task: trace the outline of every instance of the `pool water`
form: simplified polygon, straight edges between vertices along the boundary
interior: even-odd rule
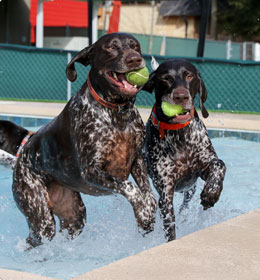
[[[13,199],[11,190],[12,180],[12,171],[0,165],[0,178],[1,182],[0,197],[0,267],[10,269],[30,272],[62,279],[69,279],[117,260],[161,244],[165,242],[159,211],[157,213],[155,230],[144,238],[138,233],[132,209],[129,203],[122,196],[96,197],[82,195],[87,209],[87,223],[82,234],[74,240],[70,241],[61,233],[57,233],[52,242],[45,242],[42,246],[25,252],[26,245],[25,240],[28,234],[28,228],[24,217],[17,208]],[[179,214],[178,210],[182,202],[182,194],[177,193],[174,198],[177,229],[177,239],[181,237],[209,226],[242,214],[260,207],[260,183],[259,178],[260,156],[260,143],[239,139],[235,137],[211,139],[220,159],[226,163],[227,169],[223,190],[219,201],[214,208],[203,211],[200,201],[200,193],[203,187],[203,180],[198,181],[196,193],[190,203],[190,208]]]

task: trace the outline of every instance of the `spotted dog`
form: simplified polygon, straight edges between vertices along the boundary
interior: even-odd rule
[[[9,121],[5,120],[0,120],[0,164],[5,165],[9,167],[14,167],[15,163],[16,163],[16,159],[19,153],[19,149],[21,150],[24,144],[26,144],[22,141],[29,138],[32,134],[33,136],[33,132],[29,131],[28,130]]]
[[[195,183],[199,176],[205,181],[205,185],[201,195],[201,203],[205,210],[213,206],[218,200],[222,191],[224,178],[226,169],[224,162],[218,158],[207,132],[206,128],[194,108],[194,99],[197,92],[199,92],[199,99],[201,111],[204,118],[208,117],[208,113],[203,103],[207,100],[207,91],[199,73],[193,65],[187,61],[179,59],[169,59],[161,64],[150,76],[151,77],[143,89],[149,92],[155,91],[155,97],[156,101],[149,119],[146,125],[145,155],[147,159],[148,172],[152,179],[153,183],[159,194],[159,206],[164,224],[165,235],[168,241],[176,239],[175,228],[175,219],[173,201],[174,191],[184,192],[184,199],[182,207],[186,207],[194,192]],[[170,118],[163,113],[161,105],[163,101],[172,104],[178,104],[182,106],[185,112]]]
[[[125,78],[125,73],[134,69],[139,69],[145,66],[138,41],[132,36],[122,33],[116,33],[103,36],[95,43],[79,52],[67,66],[66,73],[69,80],[73,82],[77,77],[75,62],[80,63],[85,66],[92,65],[87,80],[75,95],[69,101],[62,112],[48,124],[36,132],[23,147],[14,169],[13,190],[14,198],[17,205],[26,218],[29,228],[29,236],[26,241],[32,246],[40,245],[43,239],[51,240],[56,233],[54,215],[58,215],[61,230],[66,230],[71,238],[77,236],[82,230],[86,221],[86,209],[83,203],[80,193],[96,196],[101,195],[119,194],[125,197],[132,206],[138,226],[146,232],[152,231],[155,218],[156,202],[150,187],[147,172],[141,151],[144,143],[145,127],[135,105],[136,95],[140,89],[128,83]],[[128,180],[130,173],[135,180],[136,185]]]
[[[12,155],[8,153],[1,149],[0,150],[0,164],[5,166],[13,168],[14,164],[15,164],[16,160],[15,156]]]

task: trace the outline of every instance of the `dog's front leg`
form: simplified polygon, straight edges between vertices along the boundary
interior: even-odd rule
[[[207,168],[203,173],[201,177],[205,181],[205,185],[203,190],[201,194],[201,203],[203,206],[204,210],[214,206],[214,205],[219,199],[221,192],[223,188],[223,182],[226,170],[226,167],[223,161],[219,159],[216,159],[212,160]]]
[[[155,219],[155,215],[157,208],[157,203],[149,183],[149,180],[146,167],[144,161],[143,157],[141,153],[139,153],[135,159],[132,166],[131,173],[135,181],[140,189],[144,195],[145,199],[145,203],[150,211],[150,215]]]
[[[175,220],[174,207],[173,203],[174,191],[174,183],[169,181],[167,182],[163,180],[159,174],[153,174],[153,183],[158,192],[159,196],[159,205],[161,216],[163,220],[164,230],[167,241],[171,241],[176,239]]]
[[[165,233],[165,236],[168,242],[176,239],[175,219],[173,203],[173,189],[168,192],[164,191],[160,194],[159,202],[159,206],[163,220],[164,229]]]
[[[106,189],[115,193],[118,193],[124,196],[132,205],[135,216],[138,226],[144,230],[145,232],[149,232],[153,230],[154,222],[154,215],[151,215],[150,207],[146,206],[145,196],[138,187],[136,187],[134,183],[126,180],[122,180],[113,176],[102,170],[98,167],[92,166],[88,168],[87,173],[88,174],[86,178],[89,184],[96,186],[100,186],[100,188]]]

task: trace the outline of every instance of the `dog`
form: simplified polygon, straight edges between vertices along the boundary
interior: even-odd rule
[[[12,155],[8,153],[1,149],[0,150],[0,164],[5,166],[9,168],[13,168],[16,161],[16,160],[15,156]]]
[[[223,182],[226,169],[224,162],[218,158],[216,153],[213,147],[205,126],[194,109],[194,99],[197,92],[199,92],[199,103],[203,118],[208,118],[208,113],[204,105],[207,98],[207,92],[203,81],[198,71],[192,64],[185,60],[179,59],[170,59],[163,62],[155,71],[151,73],[149,80],[142,89],[151,93],[155,91],[155,98],[156,102],[146,125],[146,137],[144,150],[144,154],[147,164],[148,172],[159,195],[159,206],[163,222],[166,239],[169,241],[176,239],[175,226],[175,220],[173,200],[175,191],[184,192],[184,200],[181,209],[185,208],[195,191],[195,184],[198,177],[200,177],[205,181],[205,185],[201,195],[201,203],[205,210],[213,206],[219,199],[223,186]],[[182,106],[184,113],[171,117],[165,115],[162,109],[162,102],[178,105]]]
[[[0,120],[0,164],[13,168],[16,162],[17,156],[19,156],[19,147],[21,147],[20,150],[21,150],[26,141],[26,140],[23,139],[28,139],[32,134],[33,136],[33,132],[29,131],[26,129],[10,121],[4,120]]]
[[[67,78],[72,82],[76,80],[77,74],[75,63],[80,63],[85,66],[91,66],[87,80],[74,96],[69,101],[60,114],[30,137],[19,153],[14,169],[12,190],[16,204],[27,220],[29,231],[28,244],[32,247],[42,244],[43,240],[52,240],[56,233],[54,215],[59,218],[61,231],[66,230],[70,238],[76,237],[82,230],[86,221],[86,209],[81,198],[81,193],[96,196],[102,195],[119,194],[125,197],[132,205],[136,221],[138,226],[144,234],[153,230],[157,205],[155,198],[150,186],[147,172],[142,153],[145,135],[145,128],[140,115],[135,105],[135,101],[139,88],[128,83],[125,77],[125,73],[145,66],[145,61],[142,56],[139,43],[133,36],[123,33],[113,33],[102,36],[98,41],[79,52],[68,64],[66,70]],[[14,133],[7,134],[3,145],[11,145],[17,148],[19,143],[26,134],[24,130],[14,142]],[[134,178],[136,185],[128,180],[130,173]],[[7,149],[12,153],[16,149]]]

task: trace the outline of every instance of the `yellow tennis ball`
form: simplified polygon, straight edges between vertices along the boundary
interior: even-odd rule
[[[143,85],[148,81],[149,77],[149,71],[147,67],[145,67],[137,70],[133,70],[129,72],[126,73],[126,79],[130,84],[138,86],[142,86]]]
[[[172,117],[178,114],[182,113],[183,109],[181,105],[174,105],[163,101],[161,105],[162,110],[165,115],[169,117]]]

